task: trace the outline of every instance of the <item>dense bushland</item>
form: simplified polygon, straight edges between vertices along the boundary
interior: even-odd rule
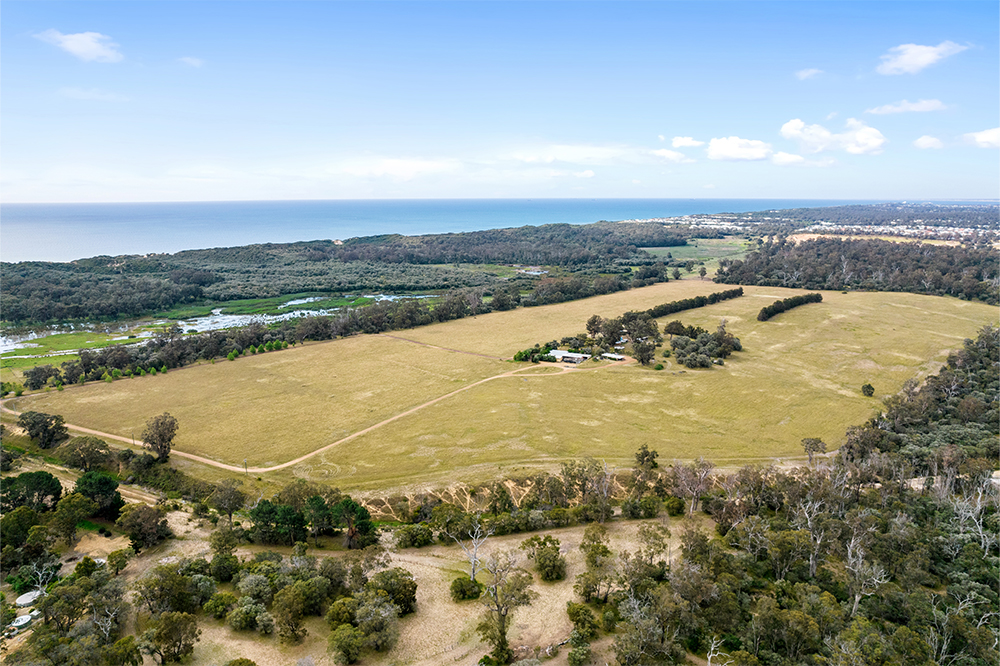
[[[365,290],[397,292],[458,289],[474,287],[507,289],[508,283],[482,271],[460,269],[450,264],[523,264],[559,267],[576,280],[563,282],[525,274],[511,283],[519,290],[533,291],[537,282],[540,293],[524,302],[533,306],[619,290],[637,279],[636,286],[666,277],[664,269],[649,269],[659,261],[640,247],[685,245],[687,232],[671,231],[659,224],[624,224],[600,223],[589,225],[556,225],[410,237],[395,235],[354,238],[338,244],[330,240],[183,251],[172,255],[97,257],[66,263],[29,262],[1,264],[0,307],[4,321],[24,323],[85,319],[110,319],[139,316],[187,303],[268,297],[305,292],[343,293]]]
[[[833,290],[852,289],[882,291],[895,291],[954,296],[965,299],[997,304],[1000,284],[1000,259],[994,249],[891,242],[879,240],[847,240],[832,238],[820,238],[795,244],[782,238],[776,241],[769,240],[741,260],[722,260],[715,281],[721,283]]]

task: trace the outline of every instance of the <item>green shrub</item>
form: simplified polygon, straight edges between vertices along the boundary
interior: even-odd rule
[[[460,602],[465,600],[478,599],[482,593],[482,585],[466,576],[454,580],[450,587],[450,593],[453,601]]]
[[[664,369],[664,365],[662,363],[658,363],[654,365],[653,369],[657,371],[660,371]]]
[[[398,548],[418,548],[429,545],[433,543],[433,534],[430,528],[423,524],[418,524],[404,526],[396,530],[395,534]]]
[[[204,611],[210,615],[217,619],[223,619],[236,605],[237,601],[237,597],[231,593],[221,592],[213,595],[204,605]]]
[[[618,620],[617,614],[612,610],[608,610],[603,613],[602,618],[602,628],[609,633],[613,633],[616,628]]]
[[[660,500],[654,496],[649,496],[642,498],[639,502],[639,507],[642,518],[648,519],[655,518],[659,513],[661,506]]]
[[[636,519],[640,517],[641,513],[639,502],[637,500],[629,499],[622,502],[622,516],[626,519]]]
[[[332,604],[327,611],[325,618],[333,630],[342,625],[352,625],[356,624],[356,614],[358,606],[357,600],[352,597],[343,597]]]
[[[556,581],[565,579],[566,575],[566,560],[560,553],[558,547],[547,547],[538,549],[535,556],[536,569],[538,570],[543,581]]]
[[[590,662],[591,658],[591,648],[589,644],[572,648],[568,655],[568,662],[569,666],[582,666]]]
[[[567,613],[574,626],[574,633],[578,632],[581,637],[588,640],[596,636],[598,627],[596,619],[592,610],[583,603],[567,602]]]
[[[685,500],[675,496],[669,496],[664,502],[664,506],[669,516],[673,517],[682,516],[685,511]]]
[[[334,659],[337,664],[352,664],[358,661],[365,643],[365,635],[358,629],[348,624],[342,624],[331,633],[328,640],[329,650],[334,653]]]

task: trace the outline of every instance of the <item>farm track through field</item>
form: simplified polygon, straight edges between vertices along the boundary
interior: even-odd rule
[[[197,455],[173,449],[170,454],[228,471],[252,473],[256,474],[281,470],[298,464],[312,457],[325,452],[341,444],[354,439],[458,394],[493,380],[514,376],[527,370],[533,370],[539,367],[555,367],[559,372],[530,375],[536,377],[561,375],[567,373],[593,371],[632,363],[634,359],[628,358],[595,368],[583,369],[551,363],[546,363],[519,368],[485,378],[411,408],[292,460],[270,467],[244,468],[223,463]],[[74,431],[135,445],[133,439],[66,423],[66,427]],[[17,416],[22,413],[10,409],[0,402],[0,411]],[[484,355],[450,349],[446,351],[480,356]],[[405,341],[445,350],[437,346],[410,340]]]
[[[380,336],[408,342],[435,349],[485,358],[492,360],[508,360],[507,358],[466,351],[452,348],[444,347],[395,335],[380,333]]]

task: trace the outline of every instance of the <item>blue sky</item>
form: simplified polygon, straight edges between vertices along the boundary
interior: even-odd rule
[[[4,202],[143,201],[376,198],[582,197],[972,199],[1000,197],[1000,3],[990,2],[641,2],[352,3],[330,2],[5,2],[0,9],[0,196]]]

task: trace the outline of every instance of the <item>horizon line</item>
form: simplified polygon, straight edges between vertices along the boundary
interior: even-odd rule
[[[1000,204],[1000,198],[990,198],[986,197],[972,198],[931,197],[911,198],[902,197],[890,198],[811,197],[689,197],[410,197],[388,198],[327,198],[277,199],[210,199],[111,201],[14,201],[0,202],[0,206],[15,205],[96,205],[230,203],[280,203],[311,202],[403,202],[426,201],[624,201],[736,201],[771,201],[775,200],[798,201],[861,201],[877,203],[932,203],[941,201],[956,202],[979,202]]]

